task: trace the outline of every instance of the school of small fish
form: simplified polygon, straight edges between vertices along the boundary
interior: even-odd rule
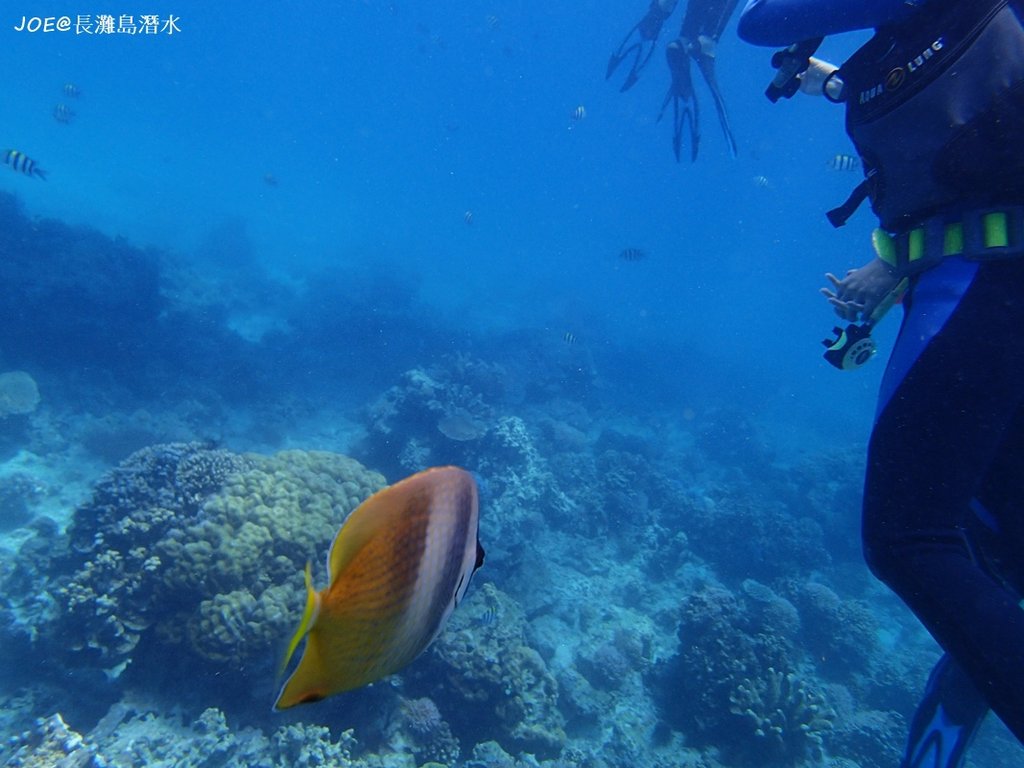
[[[37,161],[20,150],[9,148],[3,151],[3,163],[14,172],[46,181],[47,173]],[[77,115],[66,103],[60,102],[53,107],[52,114],[55,121],[64,125],[69,125]],[[71,99],[78,99],[81,95],[81,91],[77,85],[72,82],[65,82],[61,89],[64,96]]]

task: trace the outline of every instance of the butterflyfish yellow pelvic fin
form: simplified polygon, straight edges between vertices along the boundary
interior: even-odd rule
[[[438,467],[420,472],[374,494],[348,516],[335,538],[328,556],[329,585],[317,595],[313,589],[307,565],[307,603],[303,618],[289,646],[286,664],[305,635],[306,643],[300,662],[283,686],[274,707],[281,710],[359,687],[394,673],[413,661],[435,638],[466,591],[472,574],[483,563],[483,550],[478,541],[479,508],[477,488],[471,474],[457,467]]]

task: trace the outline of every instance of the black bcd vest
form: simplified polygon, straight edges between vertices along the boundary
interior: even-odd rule
[[[1021,21],[1023,0],[933,0],[901,25],[882,28],[840,68],[846,112],[846,128],[864,163],[868,196],[883,228],[895,232],[906,231],[927,218],[963,210],[1003,204],[1024,204],[1024,26]],[[838,223],[853,211],[848,203]]]

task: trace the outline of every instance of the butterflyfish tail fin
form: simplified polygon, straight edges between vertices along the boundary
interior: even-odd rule
[[[307,561],[305,572],[305,579],[307,598],[302,618],[297,629],[290,642],[279,670],[279,676],[283,675],[288,666],[290,661],[296,650],[315,622],[319,612],[320,602],[320,596],[313,587],[311,569],[311,563]]]

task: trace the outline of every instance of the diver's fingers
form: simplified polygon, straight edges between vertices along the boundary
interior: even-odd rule
[[[861,302],[845,301],[835,298],[829,298],[829,302],[838,316],[846,320],[855,321],[860,313],[864,311],[864,306]]]
[[[825,280],[827,280],[831,287],[829,288],[822,288],[820,292],[831,294],[839,294],[843,292],[843,282],[834,274],[830,272],[825,272]]]
[[[862,311],[865,305],[861,302],[844,300],[834,297],[829,297],[828,300],[831,305],[836,308],[856,312]]]
[[[842,281],[833,274],[831,273],[826,273],[825,277],[832,285],[837,290],[841,288]]]

